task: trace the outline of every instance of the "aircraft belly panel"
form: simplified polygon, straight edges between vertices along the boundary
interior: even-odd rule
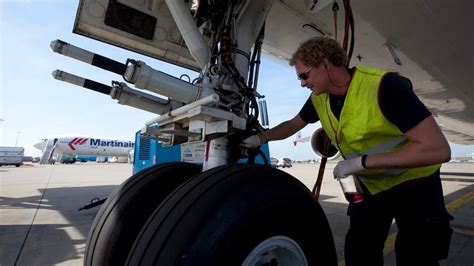
[[[320,36],[328,36],[332,37],[333,34],[324,21],[330,14],[325,7],[316,14],[308,15],[301,5],[304,1],[275,1],[273,4],[266,21],[265,28],[264,50],[269,53],[277,56],[282,59],[289,60],[291,56],[301,42],[313,37]]]
[[[368,55],[377,48],[381,52],[385,52],[385,58],[381,56],[377,66],[397,71],[411,79],[417,94],[430,110],[450,141],[462,144],[470,144],[474,143],[474,98],[473,83],[471,78],[474,67],[474,57],[469,56],[474,45],[474,36],[465,33],[470,32],[469,23],[461,21],[470,17],[469,11],[474,7],[473,1],[464,1],[463,5],[453,4],[443,1],[394,1],[389,11],[387,7],[390,1],[363,1],[363,5],[354,5],[353,9],[357,16],[356,21],[364,21],[366,25],[358,28],[368,29],[372,32],[377,33],[383,38],[377,42],[370,38],[372,35],[360,30],[355,42],[368,41],[364,53]],[[389,52],[387,44],[395,46],[395,53],[400,59],[401,65],[394,64],[394,59]],[[369,47],[372,43],[380,44],[380,47]],[[357,56],[361,52],[356,49],[353,55]],[[387,62],[392,64],[393,68],[386,66]]]
[[[127,0],[114,1],[104,0],[81,0],[77,12],[73,32],[132,51],[146,55],[174,64],[184,67],[196,70],[200,69],[188,50],[176,25],[164,1],[150,0],[141,1]]]

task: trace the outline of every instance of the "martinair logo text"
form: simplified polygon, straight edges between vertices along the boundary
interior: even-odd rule
[[[68,143],[68,145],[72,150],[76,150],[77,149],[73,146],[75,145],[82,145],[89,139],[87,138],[77,138],[77,137],[73,139]]]
[[[102,147],[116,147],[133,148],[134,146],[134,142],[130,141],[123,141],[111,140],[91,139],[90,142],[90,146],[95,147],[101,146]]]
[[[130,141],[105,140],[97,139],[90,139],[90,141],[89,145],[92,147],[116,147],[133,148],[134,146],[134,142]],[[68,142],[68,146],[73,150],[77,150],[75,146],[85,144],[89,138],[81,138],[77,137]]]

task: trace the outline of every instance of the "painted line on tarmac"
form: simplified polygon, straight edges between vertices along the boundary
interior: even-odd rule
[[[53,176],[54,168],[51,167],[51,171],[50,171],[48,179],[43,192],[40,199],[35,211],[31,222],[29,226],[28,227],[27,231],[19,250],[14,263],[15,266],[19,264],[18,263],[22,254],[24,248],[27,241],[33,225],[34,225],[37,215],[40,209],[44,204],[44,200],[43,202],[44,197],[48,190],[49,186],[50,183]]]
[[[474,199],[474,191],[472,192],[467,193],[461,197],[446,204],[446,209],[447,207],[448,212],[453,212],[470,201]]]
[[[470,201],[474,199],[474,192],[470,192],[468,193],[467,193],[461,197],[452,201],[445,205],[447,209],[450,213],[454,212],[461,207]],[[385,257],[386,256],[394,250],[395,241],[396,237],[396,232],[388,236],[388,237],[385,244],[383,253]],[[345,260],[343,260],[338,263],[338,266],[345,266]]]
[[[446,203],[446,208],[450,213],[454,212],[462,206],[474,199],[474,192],[469,192],[459,198],[452,201],[447,204]],[[395,241],[396,237],[396,232],[388,236],[384,249],[384,256],[388,255],[388,254],[394,250]]]

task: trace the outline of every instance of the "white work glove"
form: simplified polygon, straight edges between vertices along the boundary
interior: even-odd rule
[[[252,149],[259,147],[261,145],[259,135],[253,135],[243,140],[240,144],[240,146],[247,148]]]
[[[345,178],[350,175],[354,174],[367,169],[363,167],[362,162],[362,156],[356,158],[352,159],[345,160],[339,161],[334,169],[333,174],[334,174],[334,178],[337,179]]]

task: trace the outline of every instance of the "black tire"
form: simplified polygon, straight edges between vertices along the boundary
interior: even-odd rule
[[[95,218],[88,236],[85,252],[84,265],[98,265],[102,266],[111,265],[123,265],[127,257],[127,255],[137,235],[149,217],[162,201],[174,190],[180,185],[195,175],[201,172],[201,167],[193,164],[185,163],[167,163],[150,167],[132,176],[128,179],[112,192],[100,209]]]
[[[247,165],[230,165],[216,168],[201,174],[190,180],[172,193],[150,217],[137,238],[127,260],[127,265],[241,265],[255,247],[267,239],[277,236],[283,236],[291,239],[300,246],[309,265],[337,265],[336,251],[330,228],[323,210],[307,188],[300,182],[287,173],[267,166]]]

